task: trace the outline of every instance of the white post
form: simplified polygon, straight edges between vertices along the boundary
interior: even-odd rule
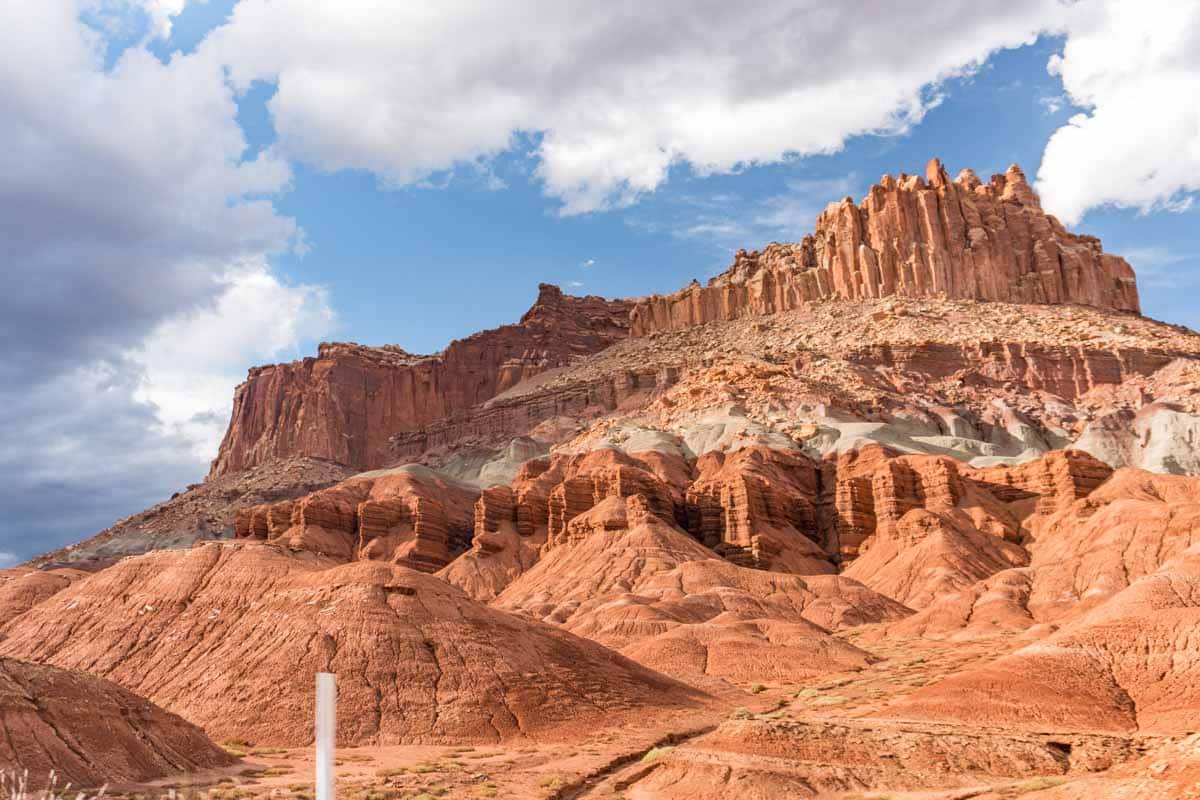
[[[334,771],[335,759],[336,713],[336,679],[333,673],[316,673],[316,707],[315,730],[316,762],[316,800],[335,800],[335,776]]]

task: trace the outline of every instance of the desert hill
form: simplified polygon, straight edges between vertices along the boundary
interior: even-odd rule
[[[67,588],[0,630],[0,653],[90,672],[122,685],[199,724],[217,739],[245,739],[277,745],[298,745],[312,740],[312,688],[315,672],[332,671],[340,675],[338,738],[343,743],[482,742],[543,735],[551,728],[560,736],[605,717],[703,705],[706,697],[588,641],[478,604],[441,580],[397,565],[366,561],[340,566],[332,559],[304,552],[293,554],[270,545],[212,543],[187,551],[161,551],[125,560]]]
[[[66,785],[91,787],[113,782],[134,783],[166,777],[180,772],[226,766],[234,759],[210,741],[198,727],[120,687],[92,675],[0,657],[0,768],[28,780],[30,790],[45,787],[50,770],[55,771],[60,791]]]

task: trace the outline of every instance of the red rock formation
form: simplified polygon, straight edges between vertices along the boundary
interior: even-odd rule
[[[15,777],[27,771],[30,790],[47,786],[50,771],[55,773],[61,797],[65,783],[77,788],[160,779],[173,774],[228,765],[234,760],[194,725],[115,684],[87,674],[0,657],[0,769]]]
[[[653,513],[641,495],[625,498],[610,496],[569,522],[570,535],[558,546],[547,549],[538,563],[510,583],[493,604],[558,624],[575,633],[617,649],[636,660],[692,682],[715,677],[736,680],[793,680],[825,670],[858,670],[870,663],[865,653],[830,636],[829,630],[870,622],[899,619],[910,611],[856,582],[832,575],[801,576],[744,568],[719,558],[677,527]]]
[[[37,570],[23,567],[0,571],[0,626],[60,591],[87,574],[81,570],[69,569]]]
[[[1,631],[0,652],[61,667],[81,667],[139,693],[203,727],[215,739],[239,737],[261,744],[299,746],[312,743],[314,672],[335,672],[338,677],[339,744],[460,743],[591,735],[600,721],[617,725],[631,717],[704,706],[708,697],[570,633],[483,606],[441,580],[397,565],[374,562],[343,564],[306,552],[292,553],[258,543],[209,543],[186,551],[163,551],[127,559],[60,592]]]
[[[417,465],[359,475],[330,487],[297,499],[239,509],[233,523],[237,538],[257,539],[347,560],[352,559],[389,561],[427,572],[435,572],[471,546],[473,519],[471,512],[479,492]]]
[[[1136,581],[1091,612],[1046,639],[975,670],[964,672],[922,689],[888,711],[890,716],[967,722],[973,724],[1039,730],[1181,733],[1194,731],[1200,708],[1200,652],[1195,645],[1200,624],[1200,549],[1193,547],[1155,572]]]
[[[968,169],[953,181],[936,158],[926,166],[926,177],[886,175],[857,207],[848,197],[818,215],[815,232],[797,244],[770,244],[763,252],[739,252],[732,267],[703,287],[696,283],[675,294],[640,299],[631,314],[631,332],[637,336],[720,320],[797,308],[803,302],[833,298],[930,297],[1033,303],[1073,303],[1137,312],[1139,308],[1134,272],[1122,258],[1104,253],[1097,238],[1069,233],[1054,217],[1044,214],[1021,169],[1014,165],[985,185]]]
[[[236,390],[232,420],[210,474],[215,477],[283,456],[305,455],[329,459],[361,470],[383,466],[389,459],[389,436],[410,431],[491,398],[525,378],[601,350],[626,336],[629,302],[566,296],[556,287],[542,283],[536,303],[518,323],[479,333],[450,344],[440,355],[416,356],[395,347],[371,347],[342,343],[322,343],[317,358],[251,369],[248,379]]]
[[[1047,516],[1070,506],[1074,501],[1087,496],[1112,476],[1113,469],[1087,453],[1075,450],[1051,451],[1041,458],[1015,466],[997,466],[983,469],[961,468],[965,476],[1003,502],[1018,506],[1022,516],[1033,514]]]
[[[845,356],[849,362],[873,369],[883,368],[921,375],[933,379],[959,378],[966,385],[980,387],[1013,383],[1032,391],[1040,390],[1072,400],[1097,387],[1105,385],[1119,385],[1132,378],[1149,375],[1171,363],[1175,354],[1155,349],[1139,348],[1105,348],[1007,342],[999,340],[969,343],[951,343],[928,342],[875,345],[855,349]]]
[[[529,518],[530,506],[525,504],[525,533],[518,532],[518,517],[517,494],[510,486],[496,486],[484,489],[475,506],[475,523],[472,547],[440,571],[438,575],[449,583],[463,590],[467,595],[483,602],[489,602],[513,580],[536,563],[546,539],[548,525],[535,526]]]
[[[816,464],[803,455],[760,447],[747,447],[729,454],[714,450],[700,458],[697,464],[698,479],[687,489],[688,530],[707,546],[730,560],[743,565],[802,574],[812,574],[836,571],[821,548],[823,538],[817,524],[818,472]]]

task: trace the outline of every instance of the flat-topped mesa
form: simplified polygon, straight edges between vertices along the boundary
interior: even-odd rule
[[[541,284],[536,302],[520,321],[452,342],[443,352],[427,356],[413,355],[396,346],[371,347],[350,343],[322,343],[315,358],[251,369],[245,382],[236,389],[231,421],[209,476],[238,471],[282,457],[305,456],[327,459],[361,470],[383,466],[388,460],[388,436],[412,430],[487,400],[526,378],[596,352],[626,337],[631,301],[565,295],[555,285]]]
[[[1124,259],[1104,252],[1097,237],[1069,233],[1056,218],[1043,212],[1038,198],[1018,165],[984,183],[968,168],[952,181],[941,162],[935,158],[928,163],[925,176],[884,176],[857,207],[849,197],[828,206],[817,218],[815,231],[796,244],[770,243],[763,251],[738,251],[732,267],[703,286],[695,282],[677,293],[640,298],[631,314],[631,333],[636,336],[755,314],[766,314],[797,308],[801,303],[826,299],[865,299],[889,297],[930,297],[1022,303],[1078,304],[1139,313],[1140,309],[1134,271]]]

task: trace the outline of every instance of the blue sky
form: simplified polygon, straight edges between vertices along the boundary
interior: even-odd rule
[[[826,202],[864,193],[883,173],[920,172],[932,156],[985,177],[1016,161],[1036,183],[1047,208],[1137,268],[1145,313],[1199,328],[1200,239],[1194,201],[1200,178],[1200,7],[1161,0],[955,2],[922,9],[873,0],[854,6],[810,0],[732,5],[714,0],[612,3],[601,12],[579,0],[548,5],[526,0],[501,5],[239,0],[46,0],[0,22],[0,266],[15,289],[0,300],[0,328],[10,349],[0,369],[9,421],[0,424],[0,563],[84,537],[202,477],[228,418],[231,393],[250,365],[311,355],[321,339],[398,344],[414,352],[438,351],[452,339],[518,319],[545,280],[574,293],[621,297],[670,291],[723,270],[735,250],[803,237]]]

